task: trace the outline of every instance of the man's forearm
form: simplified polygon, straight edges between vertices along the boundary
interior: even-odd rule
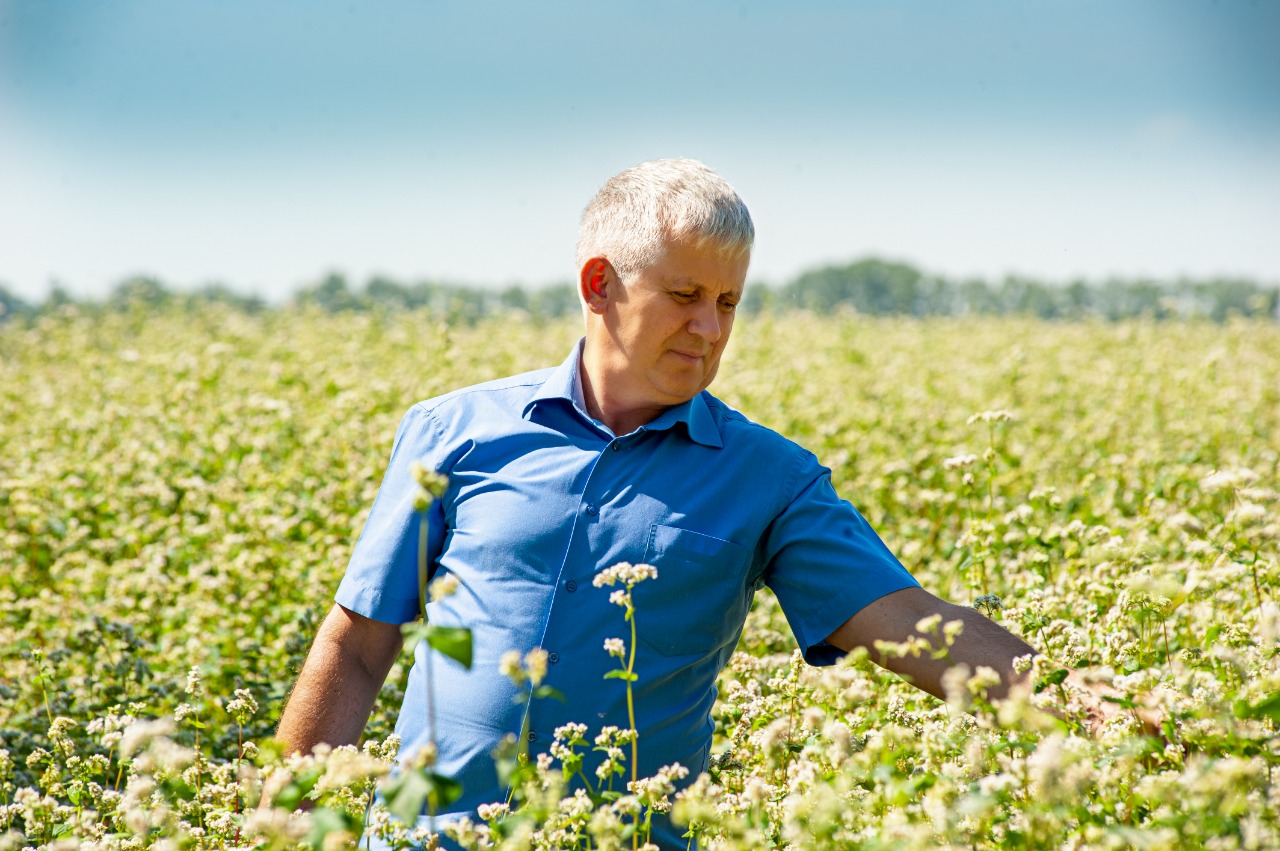
[[[948,669],[963,663],[972,674],[981,666],[992,668],[1000,678],[1000,683],[988,689],[988,696],[995,701],[1005,697],[1013,685],[1025,680],[1025,675],[1013,671],[1013,660],[1021,656],[1037,654],[1034,648],[973,609],[946,602],[918,588],[911,588],[888,595],[870,604],[832,635],[829,641],[845,649],[861,646],[867,649],[872,660],[905,678],[918,687],[942,699],[946,699],[943,678]],[[876,642],[905,644],[921,637],[940,654],[938,659],[930,652],[904,655],[882,652],[876,648]],[[964,626],[949,648],[944,644],[944,624],[959,620]],[[927,635],[918,631],[917,624],[936,614],[939,622]]]
[[[941,637],[944,623],[959,621],[963,624],[962,630],[941,658],[935,659],[929,654],[892,661],[885,666],[910,677],[913,684],[942,699],[947,698],[943,677],[947,670],[958,665],[964,665],[973,675],[980,666],[990,668],[999,676],[1000,682],[987,688],[987,697],[995,702],[1007,697],[1012,687],[1025,681],[1028,675],[1014,671],[1013,661],[1019,657],[1038,655],[1038,651],[975,609],[941,601],[941,619],[936,635],[925,636],[940,653],[945,642]]]
[[[324,743],[334,746],[358,743],[382,684],[399,648],[398,627],[366,621],[335,606],[322,625],[284,710],[277,734],[291,752],[309,753],[316,744]],[[371,629],[377,632],[376,652],[368,653],[370,642],[362,635]]]

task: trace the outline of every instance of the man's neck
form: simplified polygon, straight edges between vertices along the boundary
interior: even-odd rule
[[[609,394],[608,366],[585,344],[579,366],[579,378],[587,414],[604,425],[617,436],[625,435],[651,422],[663,413],[669,406],[632,406]]]

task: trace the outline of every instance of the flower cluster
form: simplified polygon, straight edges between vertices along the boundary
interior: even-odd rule
[[[593,585],[598,588],[617,584],[621,584],[630,589],[643,580],[657,579],[657,569],[649,564],[632,564],[625,562],[621,562],[605,569],[596,574],[593,579]]]

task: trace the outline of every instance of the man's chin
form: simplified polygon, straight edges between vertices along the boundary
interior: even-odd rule
[[[697,396],[708,386],[710,382],[696,381],[698,382],[671,383],[664,387],[660,388],[666,397],[670,400],[665,403],[669,406],[682,404]]]

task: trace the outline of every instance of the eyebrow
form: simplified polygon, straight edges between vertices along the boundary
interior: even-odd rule
[[[695,279],[688,276],[669,280],[668,285],[675,288],[686,287],[693,287],[700,290],[708,290],[708,287]],[[729,290],[720,294],[720,296],[732,296],[741,298],[745,291],[745,286]]]

